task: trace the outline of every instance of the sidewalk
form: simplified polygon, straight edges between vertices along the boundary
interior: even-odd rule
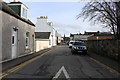
[[[116,61],[106,57],[93,53],[89,53],[89,56],[102,63],[115,70],[119,72],[120,74],[120,66],[119,62]]]
[[[4,71],[14,66],[19,65],[19,64],[31,59],[34,57],[35,57],[46,52],[50,50],[52,48],[49,48],[42,50],[38,52],[28,55],[18,58],[5,62],[2,63],[2,71]]]

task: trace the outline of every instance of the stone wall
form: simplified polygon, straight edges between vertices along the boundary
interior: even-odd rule
[[[87,41],[88,50],[91,54],[91,52],[94,53],[104,56],[111,58],[118,61],[119,60],[120,62],[120,40],[89,40],[91,41]]]

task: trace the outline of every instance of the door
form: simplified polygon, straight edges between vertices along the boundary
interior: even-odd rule
[[[16,58],[17,56],[17,31],[13,29],[12,32],[12,59]]]
[[[34,35],[32,35],[33,42],[32,45],[33,43],[33,48],[32,52],[34,52],[35,43],[34,42],[35,38],[34,40]]]

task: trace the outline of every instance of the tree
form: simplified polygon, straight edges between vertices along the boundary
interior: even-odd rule
[[[107,2],[103,1],[105,2],[90,2],[86,5],[84,7],[82,11],[77,17],[77,19],[81,17],[84,17],[84,20],[88,19],[90,22],[91,20],[94,21],[95,25],[97,23],[101,23],[106,27],[111,28],[109,29],[113,32],[117,39],[120,39],[120,1],[118,2]]]

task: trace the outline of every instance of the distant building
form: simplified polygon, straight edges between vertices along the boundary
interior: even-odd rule
[[[85,41],[89,39],[87,38],[93,35],[94,34],[89,35],[82,34],[78,35],[74,35],[74,40],[76,41],[80,41],[78,40]]]
[[[62,42],[69,42],[70,41],[70,37],[66,37],[64,33],[64,37],[61,38],[63,38]]]
[[[80,40],[85,41],[89,38],[87,37],[89,37],[93,35],[94,34],[70,34],[70,40],[78,41],[82,41]]]
[[[88,40],[101,40],[110,39],[114,39],[114,35],[110,33],[105,32],[101,32],[101,33],[93,35],[93,36],[88,37]]]
[[[81,34],[70,34],[70,40],[79,41],[83,40],[82,41],[92,40],[96,40],[100,39],[98,40],[105,39],[113,39],[115,37],[109,32],[99,32],[101,31],[93,32],[86,32],[85,30],[84,34],[79,33]]]
[[[0,10],[0,15],[2,15],[1,19],[0,20],[1,24],[0,31],[0,41],[1,45],[0,46],[0,51],[1,49],[0,53],[2,53],[2,59],[0,60],[4,61],[17,58],[18,57],[30,54],[34,52],[35,51],[34,48],[34,43],[35,37],[34,33],[35,29],[35,25],[27,18],[27,11],[28,9],[23,3],[19,2],[15,2],[7,3],[3,2],[1,3],[2,7],[2,10]],[[26,12],[24,12],[23,8],[26,9]]]

